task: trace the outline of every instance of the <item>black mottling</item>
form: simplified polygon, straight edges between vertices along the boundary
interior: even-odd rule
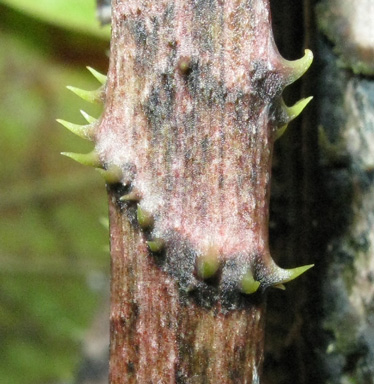
[[[195,97],[199,95],[201,69],[198,61],[196,58],[192,57],[191,59],[190,57],[190,65],[189,63],[190,70],[188,75],[185,79],[187,83],[189,91],[193,97]]]
[[[177,279],[181,288],[187,291],[192,286],[196,285],[197,281],[194,275],[197,255],[196,251],[192,247],[189,243],[181,238],[180,235],[173,234],[168,236],[168,246],[166,250],[166,260],[164,268],[166,272]]]
[[[195,304],[202,308],[209,310],[213,308],[217,304],[219,300],[219,295],[218,288],[205,284],[200,284],[197,288],[191,291],[189,295],[188,301],[181,301],[182,304],[187,304],[189,300],[193,300]]]
[[[178,384],[188,384],[189,380],[186,374],[185,373],[180,371],[181,370],[176,370],[175,377],[175,383]],[[181,353],[180,352],[180,356],[186,356]]]
[[[186,137],[190,137],[193,136],[196,128],[195,120],[196,118],[196,111],[194,110],[190,112],[186,112],[185,117],[183,122],[184,134]]]
[[[200,307],[210,309],[217,305],[220,301],[223,312],[247,308],[253,305],[258,305],[263,299],[263,294],[262,290],[250,295],[244,295],[239,290],[239,283],[241,278],[248,268],[246,264],[237,262],[234,258],[230,260],[210,279],[198,279],[196,273],[196,262],[198,254],[196,250],[186,241],[179,236],[181,235],[169,234],[166,241],[166,245],[163,251],[159,253],[153,253],[154,260],[157,265],[177,281],[179,286],[179,298],[182,305],[189,305],[191,300]],[[152,240],[150,231],[146,236],[148,240]]]
[[[123,203],[124,207],[126,204],[126,209],[123,210],[123,212],[126,216],[131,225],[139,230],[141,230],[141,229],[137,220],[137,205],[135,204],[129,204]]]
[[[140,14],[138,17],[125,19],[126,28],[134,40],[137,48],[135,60],[136,62],[135,70],[143,76],[145,70],[152,70],[156,55],[159,49],[159,38],[160,24],[158,18],[151,18],[150,21],[151,26],[148,30],[145,19],[140,17]]]
[[[272,123],[274,129],[281,127],[289,123],[290,119],[288,114],[286,112],[282,105],[282,99],[281,97],[277,97],[270,103],[269,110],[269,119]]]
[[[282,92],[283,88],[282,81],[279,71],[271,70],[267,68],[266,64],[261,61],[256,61],[258,62],[253,63],[253,69],[249,73],[251,80],[251,85],[254,93],[256,97],[253,99],[259,99],[263,101],[271,101],[280,96]]]
[[[119,319],[119,323],[120,327],[124,329],[128,328],[128,322],[126,317],[122,314],[120,314]]]
[[[163,20],[165,24],[170,25],[174,22],[175,16],[175,7],[173,3],[171,3],[167,5],[165,11],[163,15]]]
[[[143,105],[143,109],[148,121],[152,136],[153,144],[163,141],[162,127],[167,123],[171,122],[173,117],[175,100],[175,92],[174,73],[161,73],[159,77],[152,89],[148,98]]]
[[[202,152],[202,162],[205,163],[207,162],[208,157],[210,150],[211,145],[211,141],[209,137],[205,137],[201,142]]]
[[[120,197],[124,195],[129,193],[130,189],[130,187],[121,183],[117,183],[115,184],[107,184],[107,188],[108,192],[111,195],[115,196],[116,203],[117,207],[120,211],[121,212],[123,212],[123,202],[120,201]]]
[[[214,52],[214,39],[215,37],[212,32],[212,26],[217,23],[218,12],[217,11],[217,0],[194,0],[193,4],[194,14],[194,41],[198,43],[202,52],[205,51]]]
[[[210,110],[214,107],[219,108],[223,110],[226,100],[228,92],[223,83],[215,78],[212,72],[210,64],[202,66],[197,58],[191,58],[190,69],[189,75],[185,78],[187,82],[188,89],[190,93],[196,100],[199,104],[206,105]]]
[[[135,372],[135,366],[133,362],[131,361],[130,360],[127,364],[127,369],[129,374],[134,374]]]
[[[148,35],[147,30],[145,23],[145,21],[139,18],[136,18],[133,23],[132,27],[134,39],[137,46],[145,45],[147,42]]]
[[[139,306],[136,302],[132,302],[131,305],[131,314],[132,320],[134,323],[137,319],[139,315]]]
[[[222,273],[220,285],[220,299],[222,307],[225,311],[229,311],[247,308],[251,306],[260,304],[263,300],[263,293],[261,289],[254,293],[249,295],[241,293],[239,289],[241,277],[246,273],[248,268],[254,268],[253,266],[249,266],[239,261],[241,256],[239,254],[226,262],[222,269]],[[257,279],[255,269],[254,272],[254,278]]]
[[[218,187],[219,189],[223,189],[224,188],[225,176],[221,174],[222,175],[219,175],[218,183]]]

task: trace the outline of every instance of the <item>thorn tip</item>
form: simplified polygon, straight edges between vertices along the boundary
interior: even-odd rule
[[[256,292],[259,288],[261,283],[260,282],[255,280],[254,278],[251,270],[248,270],[244,275],[241,280],[240,285],[240,289],[242,293],[247,294],[251,294]]]
[[[150,241],[147,241],[147,244],[151,252],[157,253],[162,251],[165,245],[165,243],[163,239],[157,238]]]
[[[95,118],[86,113],[84,110],[80,110],[80,112],[85,119],[89,124],[93,124],[97,122],[98,119]]]
[[[90,71],[93,76],[102,84],[104,85],[105,84],[107,80],[107,76],[103,74],[102,74],[94,69],[94,68],[87,66],[86,68]]]
[[[62,155],[65,156],[69,157],[74,160],[83,165],[91,166],[97,168],[102,167],[102,164],[99,156],[97,152],[95,150],[91,152],[86,154],[82,154],[70,152],[61,152]]]
[[[82,138],[85,139],[92,141],[93,139],[93,127],[90,125],[82,125],[74,124],[64,120],[60,119],[56,119],[57,122],[66,128],[73,133]]]
[[[278,288],[279,286],[289,282],[295,279],[313,267],[314,267],[314,264],[309,264],[311,265],[306,265],[290,269],[283,269],[279,267],[277,267],[273,274],[273,282],[272,286],[276,286]]]
[[[136,190],[132,190],[132,191],[125,195],[121,196],[119,200],[123,202],[136,202],[140,201],[141,195],[140,197],[140,193]]]
[[[212,277],[216,274],[218,270],[220,265],[219,258],[219,252],[214,248],[212,247],[207,250],[207,252],[197,258],[196,263],[197,274],[200,278],[204,279],[208,279]]]
[[[98,88],[97,90],[89,91],[85,90],[75,87],[71,86],[67,86],[67,90],[68,89],[84,100],[88,102],[95,103],[101,103],[103,99],[103,91],[102,87]]]
[[[108,185],[113,184],[119,183],[121,181],[123,174],[121,168],[115,165],[111,165],[106,169],[96,168],[96,169],[101,175],[104,179],[105,181]]]
[[[313,59],[313,54],[311,50],[305,48],[305,52],[303,57],[297,60],[292,61],[284,60],[285,67],[289,69],[289,73],[287,77],[286,78],[285,84],[286,86],[294,82],[300,78],[308,69],[312,63]]]
[[[304,109],[309,103],[313,98],[313,96],[309,96],[311,97],[304,98],[295,103],[294,105],[290,107],[286,106],[282,98],[281,103],[281,107],[282,111],[285,116],[283,122],[285,122],[286,123],[282,125],[275,131],[275,135],[274,140],[277,140],[283,135],[287,128],[289,123],[290,122],[299,116]]]
[[[143,229],[148,229],[152,227],[154,223],[154,219],[151,213],[145,210],[138,204],[137,209],[137,220],[139,224],[139,226]]]

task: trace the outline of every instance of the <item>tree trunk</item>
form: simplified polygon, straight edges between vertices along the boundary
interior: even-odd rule
[[[373,287],[374,265],[374,240],[373,236],[374,220],[374,181],[373,177],[374,155],[374,128],[373,121],[374,99],[374,82],[370,77],[374,72],[374,43],[372,24],[374,13],[374,3],[369,0],[350,1],[323,0],[316,7],[316,22],[319,32],[315,34],[317,57],[315,69],[315,111],[308,124],[308,131],[319,129],[318,151],[311,145],[312,141],[305,142],[306,151],[313,154],[314,164],[307,180],[306,217],[310,222],[307,254],[313,254],[319,267],[314,279],[321,282],[309,299],[309,309],[316,313],[314,325],[308,329],[319,338],[309,338],[309,342],[316,354],[312,365],[308,369],[310,373],[310,383],[318,381],[334,384],[353,383],[374,383],[374,341],[373,337],[374,293]],[[315,369],[314,361],[318,362],[319,370]],[[302,356],[311,355],[305,351]],[[333,45],[325,37],[331,38]]]

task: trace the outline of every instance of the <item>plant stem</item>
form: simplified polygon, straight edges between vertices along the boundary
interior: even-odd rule
[[[111,297],[111,334],[110,383],[259,383],[263,356],[265,289],[270,286],[280,287],[307,269],[283,270],[272,261],[268,247],[268,206],[273,143],[289,122],[299,114],[309,100],[304,100],[292,108],[286,107],[281,97],[282,90],[302,75],[311,63],[311,53],[294,63],[282,59],[274,44],[268,0],[194,1],[188,0],[156,2],[113,0],[111,60],[105,92],[105,109],[95,138],[97,151],[105,169],[115,166],[123,172],[120,178],[108,186],[110,213],[112,268]],[[146,242],[165,245],[164,250],[150,252]]]

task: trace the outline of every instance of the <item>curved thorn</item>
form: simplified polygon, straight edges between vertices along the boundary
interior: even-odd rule
[[[274,136],[274,141],[278,140],[285,132],[288,126],[288,124],[286,124],[282,126],[275,131]]]
[[[286,283],[293,280],[314,266],[314,264],[309,264],[311,265],[307,265],[290,269],[283,269],[278,267],[278,268],[275,272],[275,280],[273,285],[277,285]]]
[[[286,76],[285,81],[285,85],[289,85],[297,80],[307,71],[311,64],[313,60],[313,52],[308,49],[306,49],[303,57],[297,60],[292,61],[284,60],[283,64],[287,68],[289,72]]]
[[[69,152],[61,152],[62,155],[69,157],[74,160],[83,165],[91,166],[96,168],[101,167],[102,167],[102,164],[99,156],[97,152],[95,150],[91,152],[86,154],[82,154]]]
[[[115,165],[111,165],[108,169],[95,168],[102,176],[107,184],[115,184],[120,182],[122,178],[123,174],[121,168]]]
[[[255,292],[259,289],[260,285],[260,282],[255,280],[251,271],[252,270],[248,270],[246,274],[242,277],[242,279],[240,283],[240,288],[241,292],[247,294],[251,294]]]
[[[304,98],[295,103],[293,106],[289,107],[286,106],[286,112],[289,118],[289,121],[291,121],[298,117],[304,109],[309,103],[313,98],[313,96],[309,96],[311,97]]]
[[[56,121],[62,125],[70,131],[80,137],[91,141],[93,140],[93,127],[90,125],[80,125],[71,123],[61,119],[56,119]]]
[[[105,84],[107,80],[107,76],[103,74],[102,74],[94,69],[94,68],[87,66],[86,68],[90,71],[93,76],[102,84],[104,85]]]
[[[210,278],[214,276],[218,270],[220,265],[219,260],[218,253],[216,252],[209,252],[208,250],[208,253],[200,256],[198,257],[196,262],[197,274],[200,278],[205,279],[206,279]]]
[[[285,114],[284,120],[286,123],[276,130],[275,133],[274,139],[275,141],[279,139],[284,133],[288,127],[288,123],[295,119],[295,118],[299,116],[304,109],[314,97],[311,96],[300,100],[293,105],[294,106],[288,107],[284,102],[282,98],[281,102],[281,106],[284,116]]]
[[[276,288],[282,290],[286,290],[286,286],[285,288],[284,284],[276,284],[271,287]]]
[[[150,241],[148,241],[146,242],[151,252],[157,253],[162,251],[165,245],[165,244],[164,240],[158,238]]]
[[[80,110],[80,112],[85,119],[88,123],[93,124],[97,122],[99,120],[95,118],[86,113],[84,110]]]
[[[82,89],[71,86],[67,86],[67,90],[68,89],[84,100],[88,102],[95,103],[102,103],[102,99],[103,92],[102,87],[96,90],[91,91],[83,90]]]
[[[140,201],[141,197],[139,192],[136,190],[132,190],[132,191],[125,195],[121,196],[119,200],[123,202],[136,202]]]
[[[137,220],[139,224],[139,226],[143,229],[148,229],[153,226],[154,222],[154,219],[150,212],[149,212],[145,210],[139,205],[137,207]]]

